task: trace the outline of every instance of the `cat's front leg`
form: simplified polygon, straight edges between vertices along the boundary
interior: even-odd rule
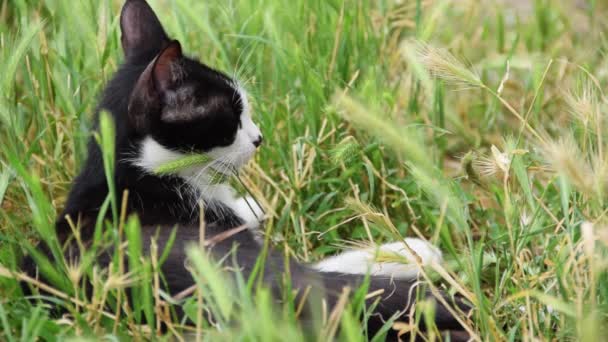
[[[251,229],[258,229],[264,218],[264,211],[251,196],[237,197],[236,191],[230,186],[226,184],[221,184],[208,189],[205,193],[207,200],[221,203],[231,209],[234,215]]]
[[[245,196],[235,199],[233,203],[233,209],[242,220],[251,228],[256,229],[260,228],[261,223],[264,219],[265,212],[251,196]]]

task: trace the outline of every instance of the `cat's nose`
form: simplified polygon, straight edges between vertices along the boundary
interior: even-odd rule
[[[263,140],[263,137],[260,135],[254,142],[253,140],[253,144],[256,148],[258,147],[262,144]]]

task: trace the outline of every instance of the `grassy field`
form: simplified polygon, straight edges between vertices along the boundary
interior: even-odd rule
[[[302,261],[313,261],[354,244],[382,243],[403,236],[421,236],[437,244],[447,257],[444,267],[424,273],[434,287],[462,294],[477,306],[468,324],[475,340],[575,340],[598,341],[608,337],[608,98],[603,90],[608,83],[608,7],[603,1],[547,0],[526,1],[472,0],[448,1],[284,0],[232,1],[150,0],[170,34],[181,41],[185,50],[208,64],[235,75],[246,84],[266,142],[242,178],[268,212],[267,235],[274,246]],[[44,264],[76,287],[88,278],[96,285],[95,297],[69,296],[58,290],[51,300],[68,308],[69,316],[55,317],[48,304],[25,301],[14,280],[17,260],[30,241],[53,239],[52,224],[66,197],[70,182],[82,164],[97,96],[122,59],[117,18],[122,1],[0,0],[0,276],[0,340],[16,341],[82,336],[112,339],[155,338],[159,322],[171,322],[162,312],[170,298],[146,285],[157,278],[155,257],[144,258],[140,275],[106,272],[59,260]],[[319,339],[362,340],[365,335],[355,320],[361,305],[346,302],[314,333],[296,326],[296,311],[289,301],[275,311],[265,290],[251,292],[245,281],[228,288],[200,252],[191,251],[195,267],[204,277],[203,292],[185,302],[186,311],[199,318],[198,302],[218,316],[217,326],[171,323],[164,338],[196,336],[210,340],[288,340]],[[127,284],[140,290],[142,300],[130,306],[118,304]],[[129,224],[125,229],[137,239],[136,228]],[[143,316],[157,325],[142,326]]]

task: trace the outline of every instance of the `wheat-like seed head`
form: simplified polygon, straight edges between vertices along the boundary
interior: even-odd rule
[[[467,67],[459,60],[447,50],[442,48],[438,48],[420,41],[407,41],[402,46],[402,50],[408,50],[413,51],[416,57],[428,71],[431,75],[452,84],[461,85],[465,87],[484,87],[480,77],[474,71]]]

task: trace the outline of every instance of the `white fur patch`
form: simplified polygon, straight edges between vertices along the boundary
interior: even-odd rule
[[[261,222],[264,218],[265,214],[263,210],[251,196],[247,196],[236,199],[233,203],[231,207],[237,214],[240,217],[245,221],[248,226],[255,229],[259,228]]]
[[[384,276],[402,279],[412,279],[417,277],[420,270],[416,263],[415,258],[406,248],[403,242],[393,242],[374,248],[347,251],[325,259],[312,266],[321,272],[335,272],[349,274],[364,274],[368,273],[375,276]],[[421,259],[421,265],[429,265],[442,262],[442,255],[438,248],[423,240],[415,238],[407,238],[403,240]],[[403,262],[375,262],[376,255],[390,253],[395,254],[404,259]]]
[[[135,162],[136,165],[148,172],[153,173],[155,169],[162,165],[179,159],[185,156],[183,154],[169,149],[165,147],[149,136],[142,141],[140,148],[140,153]]]
[[[140,154],[135,160],[135,164],[147,172],[152,173],[158,168],[164,164],[178,160],[181,158],[185,157],[185,154],[172,150],[162,145],[150,136],[147,136],[142,142],[140,146]],[[200,184],[209,184],[211,177],[203,172],[201,173],[201,167],[192,167],[192,168],[181,170],[178,175],[190,182],[195,179]]]

